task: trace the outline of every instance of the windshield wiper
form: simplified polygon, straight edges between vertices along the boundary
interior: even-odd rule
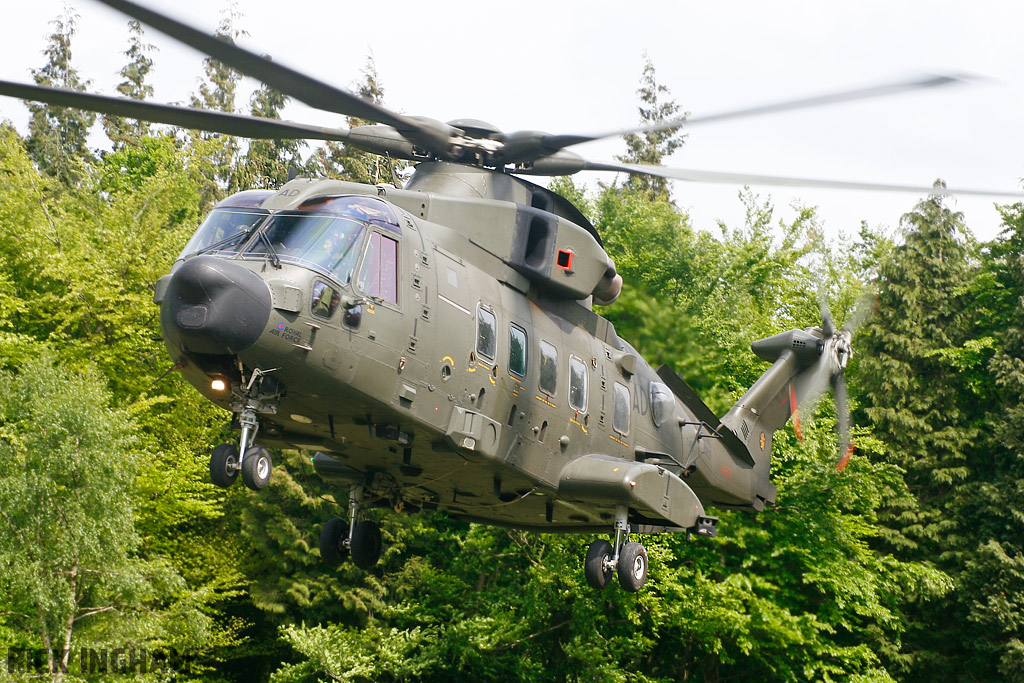
[[[266,231],[261,231],[258,238],[264,243],[267,249],[266,255],[270,260],[273,266],[277,269],[281,269],[281,261],[269,238],[268,237]]]
[[[202,254],[236,244],[237,244],[245,240],[251,234],[251,230],[249,231],[240,231],[208,246],[196,251],[194,255]]]

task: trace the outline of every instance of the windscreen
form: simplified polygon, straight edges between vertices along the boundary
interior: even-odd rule
[[[181,259],[190,255],[206,251],[237,253],[243,241],[268,215],[267,211],[256,209],[224,208],[216,208],[211,211],[177,258]]]
[[[283,260],[301,263],[329,274],[342,284],[349,283],[359,254],[359,247],[365,228],[362,223],[347,218],[326,214],[281,212],[271,218],[263,234],[253,242],[247,253],[275,255]],[[268,250],[268,241],[272,251]]]

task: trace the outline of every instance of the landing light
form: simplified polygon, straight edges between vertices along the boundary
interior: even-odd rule
[[[223,391],[228,387],[225,381],[221,379],[214,379],[211,383],[211,389],[218,392]]]

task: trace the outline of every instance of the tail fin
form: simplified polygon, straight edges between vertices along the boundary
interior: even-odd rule
[[[849,341],[844,332],[838,331],[830,338],[818,327],[803,330],[793,330],[753,342],[751,348],[757,356],[774,364],[756,381],[722,419],[722,423],[741,438],[756,460],[770,458],[773,433],[783,427],[792,415],[799,419],[798,406],[812,406],[830,386],[833,377],[842,371],[849,353]]]

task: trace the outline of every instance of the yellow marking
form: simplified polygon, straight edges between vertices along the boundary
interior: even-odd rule
[[[446,362],[454,366],[455,362],[453,358],[449,356],[446,356],[441,359],[442,363]]]
[[[490,370],[490,366],[482,362],[478,361],[477,362],[477,366]]]
[[[571,419],[571,422],[581,428],[584,434],[588,434],[588,431],[586,427],[575,419]]]
[[[546,398],[538,395],[535,398],[545,404],[553,408],[557,408],[557,406],[549,400]]]
[[[617,436],[613,435],[609,435],[609,439],[610,438],[623,446],[627,447],[628,449],[628,444],[617,437]]]
[[[496,386],[496,382],[492,375],[488,375],[488,379],[489,379],[492,385]]]
[[[618,472],[620,468],[617,467],[613,469],[613,472]]]
[[[475,373],[477,370],[477,368],[473,367],[469,368],[468,367],[466,371],[470,373]]]
[[[367,312],[371,314],[375,314],[374,304],[368,304],[367,311]]]

